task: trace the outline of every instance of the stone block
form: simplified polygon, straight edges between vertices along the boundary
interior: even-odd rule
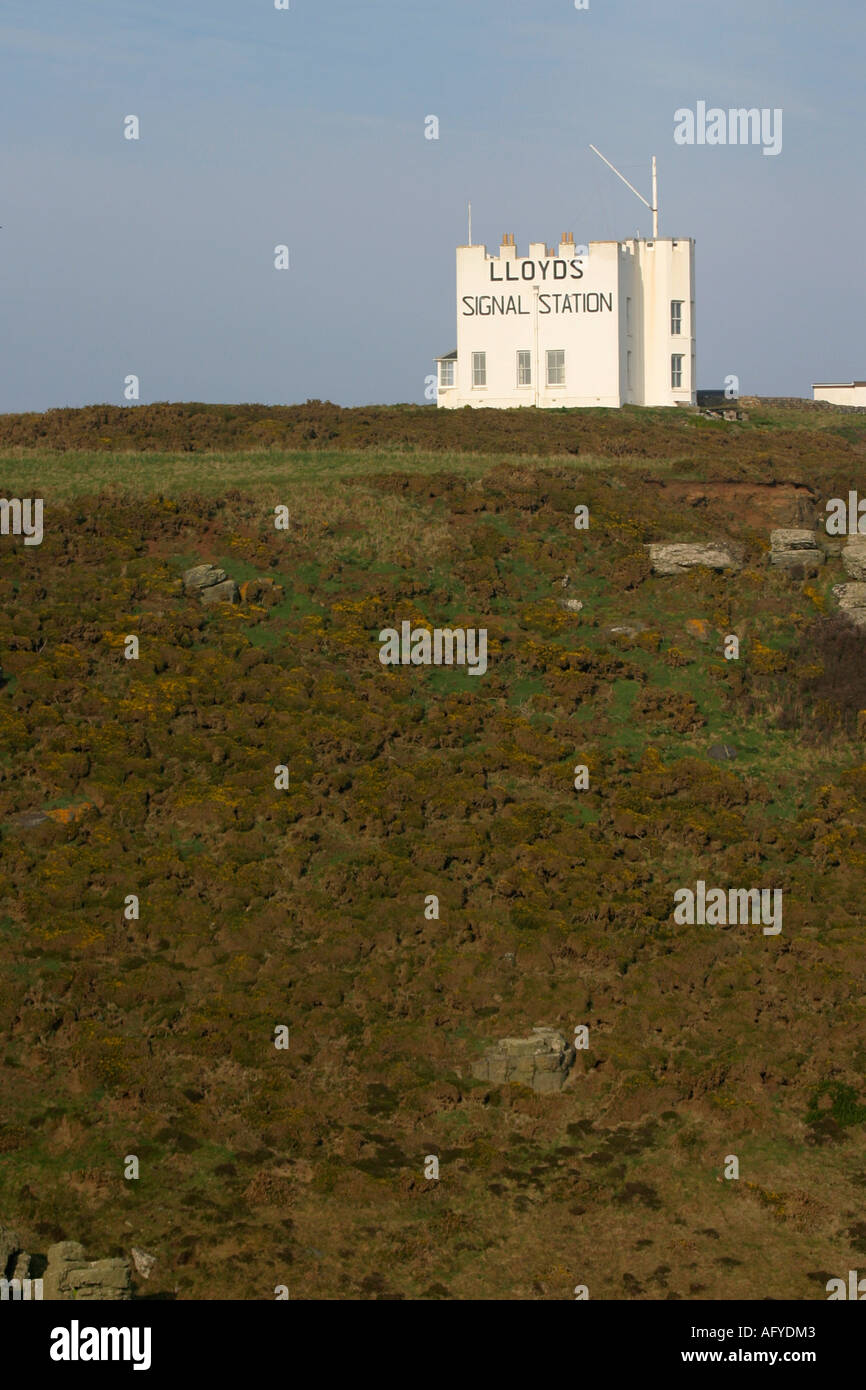
[[[540,1094],[550,1094],[559,1092],[564,1084],[565,1074],[559,1070],[554,1072],[537,1072],[532,1083],[533,1090]]]
[[[841,609],[849,619],[859,626],[866,626],[866,582],[859,582],[855,581],[834,586],[833,593],[839,603]]]
[[[200,595],[203,603],[208,604],[222,602],[237,603],[239,597],[238,584],[233,580],[224,580],[224,581],[211,585],[201,590]]]
[[[184,588],[189,592],[196,592],[201,591],[208,587],[224,582],[227,578],[226,572],[222,569],[211,564],[203,564],[194,567],[184,573],[183,578]]]
[[[498,1045],[498,1049],[511,1058],[525,1057],[530,1058],[534,1056],[536,1049],[535,1039],[531,1038],[526,1039],[506,1038]]]
[[[75,1267],[70,1270],[67,1277],[68,1286],[74,1297],[83,1300],[129,1300],[131,1296],[131,1273],[129,1263],[124,1259],[113,1258],[95,1261],[80,1267]]]
[[[128,1260],[113,1258],[88,1262],[83,1245],[68,1240],[50,1247],[47,1253],[48,1262],[43,1281],[43,1295],[45,1300],[126,1301],[131,1298],[131,1270]]]
[[[770,536],[771,549],[775,551],[810,550],[819,549],[818,534],[813,530],[801,528],[778,528],[771,531]]]
[[[841,552],[842,563],[847,574],[855,581],[866,581],[866,536],[850,537]]]
[[[487,1050],[482,1058],[473,1063],[473,1074],[494,1084],[512,1083],[529,1087],[540,1093],[550,1093],[561,1088],[576,1056],[574,1048],[557,1029],[542,1026],[533,1028],[531,1036],[524,1038],[506,1038]]]
[[[739,548],[730,544],[714,543],[654,543],[647,546],[653,572],[662,575],[673,575],[698,566],[703,566],[716,570],[732,569],[737,570],[742,568],[742,558]]]
[[[825,563],[824,553],[820,548],[770,552],[770,566],[794,570],[809,570],[816,569]]]

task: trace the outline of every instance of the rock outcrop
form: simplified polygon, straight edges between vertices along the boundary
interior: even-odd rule
[[[42,1280],[35,1277],[34,1262],[30,1254],[21,1248],[21,1241],[17,1234],[7,1228],[0,1227],[0,1301],[31,1301],[43,1299]]]
[[[833,593],[837,599],[843,613],[859,626],[866,626],[866,582],[850,582],[834,586]]]
[[[846,572],[853,581],[866,581],[866,536],[849,537],[841,553],[842,562]]]
[[[237,582],[228,578],[224,570],[210,564],[201,564],[185,572],[183,576],[183,584],[186,592],[198,596],[205,603],[227,602],[234,603],[238,602],[239,592]]]
[[[0,1281],[0,1299],[33,1300],[129,1301],[132,1295],[130,1262],[122,1257],[88,1261],[83,1245],[72,1241],[59,1242],[48,1249],[47,1260],[35,1257],[22,1248],[21,1238],[14,1232],[0,1225]],[[34,1278],[34,1269],[44,1267],[42,1278]]]
[[[728,544],[712,543],[654,543],[647,546],[653,572],[662,575],[674,575],[698,566],[704,566],[715,570],[742,569],[742,557],[738,547]]]
[[[136,1273],[144,1279],[148,1279],[156,1264],[156,1257],[142,1250],[133,1247],[130,1252]]]
[[[630,640],[634,640],[642,633],[649,630],[649,625],[641,620],[634,620],[634,623],[624,624],[619,624],[611,626],[606,629],[607,633],[611,635],[625,637]]]
[[[737,750],[731,745],[724,743],[718,743],[711,746],[708,751],[708,756],[715,761],[723,762],[736,759],[738,755]]]
[[[125,1258],[112,1258],[87,1262],[84,1246],[77,1242],[63,1241],[50,1247],[47,1253],[48,1262],[44,1277],[44,1298],[52,1300],[129,1301],[131,1297],[131,1265]]]
[[[576,1055],[574,1047],[558,1030],[548,1027],[536,1027],[529,1038],[506,1038],[493,1045],[473,1064],[472,1071],[475,1078],[497,1084],[513,1082],[528,1086],[540,1094],[561,1091]]]
[[[771,531],[770,540],[771,547],[770,556],[770,566],[781,567],[802,575],[816,571],[824,562],[825,556],[815,531],[797,528],[781,528]]]

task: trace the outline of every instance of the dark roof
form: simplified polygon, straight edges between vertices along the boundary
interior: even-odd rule
[[[439,361],[456,360],[458,355],[457,348],[451,352],[434,358],[434,360]]]

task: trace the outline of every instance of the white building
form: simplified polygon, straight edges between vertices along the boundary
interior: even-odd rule
[[[513,236],[506,236],[496,256],[489,255],[484,244],[457,247],[457,350],[437,359],[439,407],[618,407],[624,404],[667,406],[695,403],[695,333],[694,242],[692,238],[592,242],[579,248],[568,233],[555,251],[542,243],[530,243],[527,257],[519,256]]]
[[[866,381],[855,381],[848,383],[835,383],[813,384],[813,399],[817,401],[824,401],[838,405],[866,407]]]

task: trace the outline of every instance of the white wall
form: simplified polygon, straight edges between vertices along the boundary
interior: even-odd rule
[[[692,303],[694,296],[694,243],[690,239],[589,243],[589,256],[577,256],[575,243],[565,240],[548,255],[545,243],[531,243],[525,257],[515,247],[504,245],[491,257],[483,245],[457,248],[457,324],[458,354],[454,389],[439,389],[438,404],[449,409],[470,405],[502,409],[522,405],[583,407],[594,406],[617,407],[626,402],[664,406],[694,400]],[[546,352],[557,348],[565,351],[565,385],[547,385]],[[532,385],[517,386],[517,351],[531,352]],[[683,387],[675,392],[670,387],[671,352],[683,352]],[[487,386],[473,386],[472,353],[486,352]],[[670,299],[684,300],[682,336],[670,334]],[[631,388],[628,382],[628,352],[631,356]]]
[[[813,400],[826,401],[833,404],[866,407],[866,382],[830,385],[813,385]]]

